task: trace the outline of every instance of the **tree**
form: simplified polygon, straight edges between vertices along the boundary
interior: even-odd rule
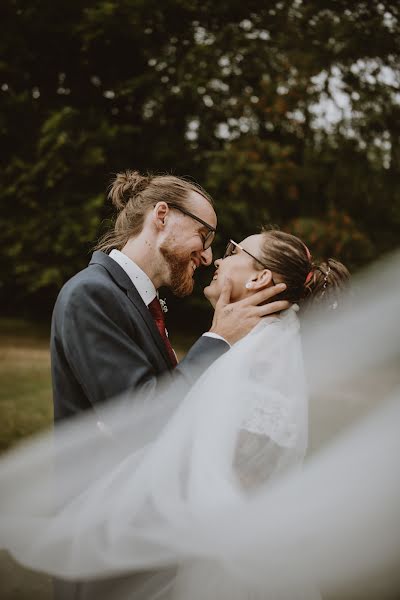
[[[1,261],[4,298],[13,298],[13,310],[21,305],[48,311],[62,282],[85,264],[96,237],[109,224],[110,210],[104,199],[110,175],[127,167],[193,176],[215,195],[221,234],[215,246],[220,253],[226,237],[242,238],[267,221],[301,234],[317,255],[337,254],[354,269],[398,244],[400,224],[399,171],[399,88],[400,10],[396,1],[356,1],[350,5],[343,0],[285,0],[214,3],[210,1],[170,0],[163,2],[128,0],[51,2],[47,0],[5,0],[2,4],[2,55],[8,58],[0,63],[1,128],[3,152],[1,196],[2,206],[1,224],[5,251]]]

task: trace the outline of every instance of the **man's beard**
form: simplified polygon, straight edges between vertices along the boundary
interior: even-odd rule
[[[178,297],[183,297],[192,293],[194,285],[194,281],[189,268],[191,260],[189,255],[185,252],[179,252],[175,249],[168,248],[165,246],[161,246],[160,251],[164,258],[170,270],[170,278],[169,287],[174,295]]]

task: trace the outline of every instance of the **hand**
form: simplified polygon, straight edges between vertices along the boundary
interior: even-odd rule
[[[213,321],[210,331],[219,335],[232,345],[243,337],[253,329],[263,317],[282,311],[290,307],[290,302],[283,300],[263,304],[286,289],[286,285],[282,283],[259,290],[252,295],[242,300],[232,303],[230,302],[232,282],[228,279],[225,283],[219,299],[216,305]]]

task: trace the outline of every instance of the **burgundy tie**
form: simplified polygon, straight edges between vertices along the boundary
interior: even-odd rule
[[[149,310],[152,315],[154,319],[159,332],[163,340],[172,363],[174,367],[177,365],[177,361],[176,356],[171,345],[166,332],[164,316],[159,300],[158,300],[157,295],[153,300],[148,306]]]

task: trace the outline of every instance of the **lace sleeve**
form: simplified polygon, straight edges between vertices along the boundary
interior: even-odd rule
[[[235,451],[234,469],[242,488],[247,490],[252,489],[270,479],[276,471],[281,459],[283,453],[283,449],[264,434],[242,429],[239,434]]]
[[[289,400],[274,390],[269,390],[267,395],[253,397],[247,408],[245,417],[242,423],[242,427],[238,435],[235,453],[235,471],[243,488],[248,490],[267,482],[287,465],[289,456],[292,464],[293,453],[296,454],[298,438],[298,428],[293,415],[289,409]]]
[[[279,445],[286,447],[293,447],[296,443],[298,429],[295,420],[295,416],[289,408],[289,399],[276,390],[269,390],[264,396],[258,395],[250,400],[248,409],[242,425],[243,429],[259,435],[268,437]]]
[[[248,383],[246,387],[247,391],[241,428],[252,433],[267,437],[276,444],[285,448],[294,448],[299,440],[304,423],[302,416],[306,413],[306,397],[302,356],[297,317],[289,311],[284,319],[272,321],[265,326],[263,339],[260,335],[257,355],[253,355],[253,361],[249,367],[247,377]]]

